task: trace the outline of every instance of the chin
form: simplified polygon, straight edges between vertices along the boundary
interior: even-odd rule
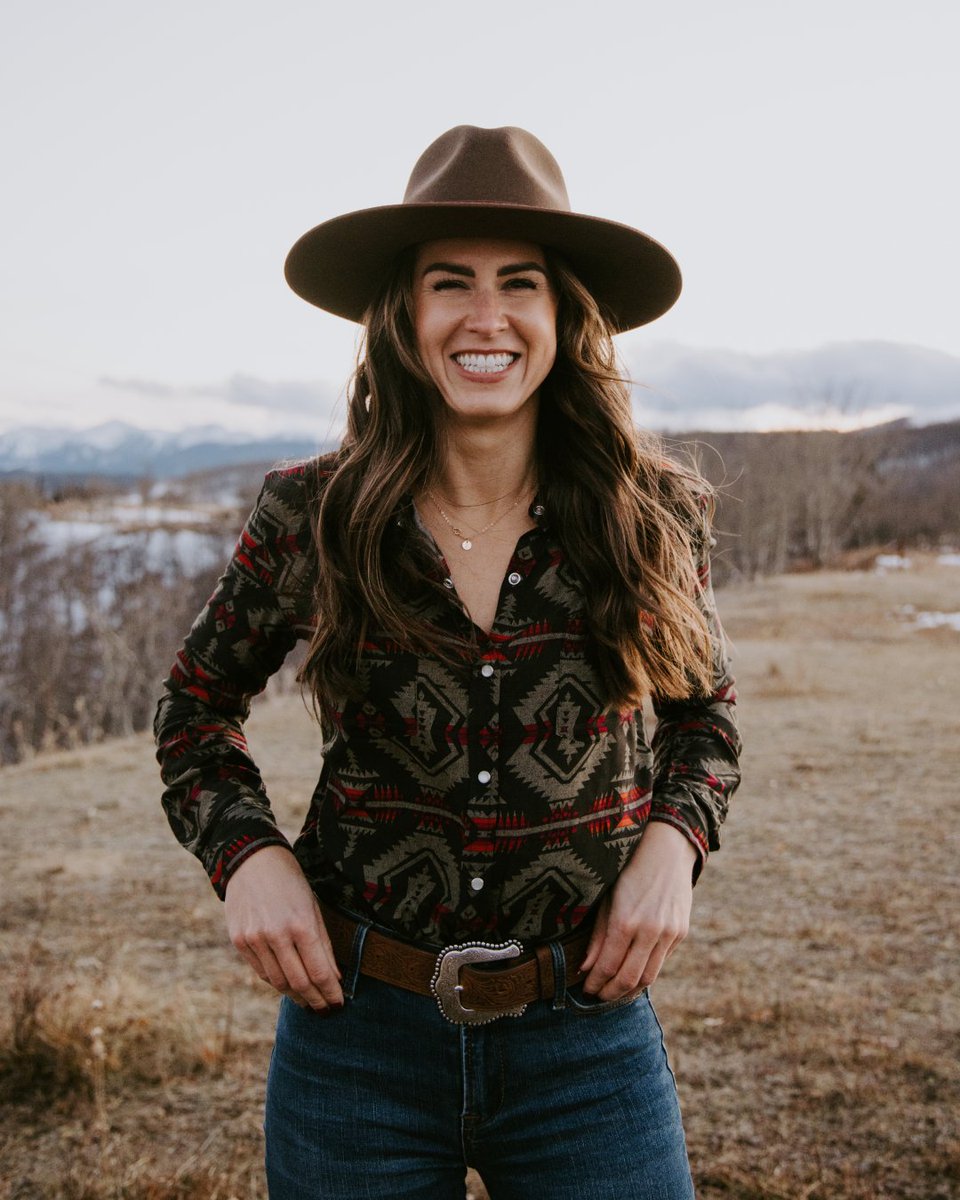
[[[447,393],[443,396],[448,414],[451,418],[472,421],[506,419],[515,418],[530,405],[536,403],[536,395],[527,397],[515,396],[470,395]]]

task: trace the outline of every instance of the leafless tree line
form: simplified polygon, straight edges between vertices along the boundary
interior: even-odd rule
[[[211,590],[217,573],[215,568],[194,577],[174,562],[157,569],[147,551],[148,530],[124,541],[121,549],[79,545],[55,554],[37,535],[36,522],[40,497],[27,483],[0,484],[0,763],[16,762],[38,750],[63,748],[145,729],[151,721],[160,679],[166,674],[180,639]]]
[[[148,553],[148,535],[125,539],[122,550],[93,545],[53,554],[37,534],[36,520],[45,500],[30,484],[0,482],[0,763],[16,762],[37,750],[68,747],[141,730],[150,725],[159,684],[184,633],[214,587],[218,567],[195,573],[170,560],[159,570]],[[709,434],[682,439],[719,492],[714,570],[718,581],[835,565],[882,548],[960,544],[960,422],[916,430],[888,426],[851,435],[827,432],[752,434]],[[245,496],[232,522],[237,530],[248,505]],[[294,686],[292,667],[280,686]]]
[[[745,578],[841,564],[876,550],[954,544],[960,541],[960,421],[921,429],[889,426],[847,434],[832,431],[705,434],[683,439],[679,447],[695,457],[702,471],[718,489],[717,548],[714,558],[716,578]]]

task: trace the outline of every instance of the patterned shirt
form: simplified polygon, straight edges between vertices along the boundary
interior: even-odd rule
[[[520,536],[503,582],[491,633],[476,629],[460,600],[438,549],[409,506],[395,517],[404,536],[428,538],[444,587],[425,595],[422,612],[436,625],[473,640],[475,654],[459,668],[407,650],[386,636],[369,635],[359,662],[360,699],[342,703],[325,743],[322,773],[294,851],[316,894],[414,940],[442,946],[474,937],[538,941],[566,934],[582,921],[616,879],[651,819],[670,823],[699,850],[697,867],[719,843],[719,829],[739,777],[734,693],[702,544],[699,599],[715,644],[712,694],[681,701],[655,701],[656,730],[648,743],[642,711],[608,714],[586,629],[584,588],[550,528],[549,516],[535,499],[529,513],[537,526]],[[313,580],[319,567],[314,538],[317,463],[271,471],[213,596],[192,628],[165,684],[156,719],[165,808],[176,837],[201,859],[221,897],[231,873],[249,854],[266,845],[286,845],[242,733],[250,702],[300,638],[310,637],[313,626]]]

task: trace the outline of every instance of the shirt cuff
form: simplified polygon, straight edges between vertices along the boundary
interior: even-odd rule
[[[267,833],[262,830],[241,831],[222,847],[207,867],[211,883],[220,899],[224,900],[227,885],[233,873],[250,855],[267,846],[278,845],[292,850],[289,842],[278,830],[274,829]]]

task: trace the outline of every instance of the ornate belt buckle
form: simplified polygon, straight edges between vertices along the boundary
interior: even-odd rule
[[[465,943],[449,947],[438,955],[430,986],[442,1014],[450,1021],[457,1024],[479,1024],[488,1023],[502,1016],[520,1016],[525,1010],[525,1004],[509,1009],[473,1009],[465,1007],[462,1003],[460,993],[464,990],[459,981],[460,970],[467,965],[479,962],[486,962],[519,957],[523,951],[520,943],[513,941],[505,943]]]

